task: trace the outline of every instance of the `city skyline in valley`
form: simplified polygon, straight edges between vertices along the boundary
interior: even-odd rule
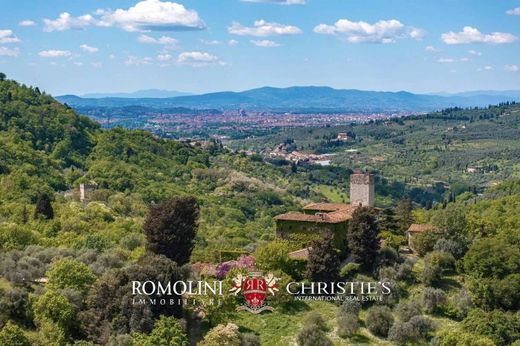
[[[193,93],[205,93],[217,91],[240,91],[264,86],[285,87],[300,85],[325,85],[340,89],[354,89],[396,91],[405,90],[417,93],[520,89],[520,1],[427,1],[253,0],[202,0],[170,1],[152,0],[71,2],[59,0],[30,6],[30,2],[1,2],[0,25],[0,71],[26,84],[36,85],[53,94],[74,94],[124,92],[146,89],[176,90]]]

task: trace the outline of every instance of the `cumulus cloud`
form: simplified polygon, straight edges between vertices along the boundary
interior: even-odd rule
[[[278,47],[281,45],[271,40],[251,40],[250,42],[255,45],[259,47],[267,47],[269,48],[274,47]]]
[[[146,44],[156,44],[165,46],[167,48],[172,49],[177,48],[178,40],[172,37],[168,36],[162,36],[158,38],[153,37],[148,35],[142,34],[136,39],[140,42]]]
[[[128,56],[127,60],[125,62],[126,65],[131,65],[138,66],[145,65],[149,65],[153,62],[153,58],[149,57],[140,58],[138,57],[132,56]]]
[[[0,56],[15,57],[19,55],[19,50],[18,48],[14,48],[0,47]]]
[[[232,39],[230,40],[226,43],[230,46],[235,46],[239,44],[240,43],[236,40]]]
[[[44,19],[44,31],[50,32],[55,31],[61,31],[73,29],[80,30],[92,25],[103,27],[118,27],[128,31],[159,31],[192,30],[201,30],[205,28],[204,23],[196,11],[186,8],[181,4],[173,2],[157,0],[144,0],[127,9],[117,9],[114,11],[110,10],[98,9],[93,15],[87,14],[81,16],[75,17],[66,12],[61,13],[57,19]]]
[[[70,51],[66,50],[43,50],[45,51],[41,51],[37,54],[41,57],[46,58],[53,58],[64,57],[68,57],[72,55]]]
[[[465,57],[459,59],[449,58],[439,58],[437,61],[437,62],[447,64],[447,63],[464,62],[469,62],[470,60],[469,58]]]
[[[334,35],[344,37],[349,43],[381,43],[386,44],[396,42],[397,39],[404,38],[422,39],[424,35],[424,30],[407,26],[395,19],[387,20],[381,20],[373,24],[362,21],[354,22],[347,19],[340,19],[331,25],[325,24],[318,24],[314,29],[314,33]]]
[[[200,67],[212,65],[225,65],[225,63],[221,61],[218,57],[206,52],[192,51],[190,52],[182,52],[178,57],[177,61],[179,64],[183,64],[192,66],[196,67]]]
[[[482,53],[478,51],[474,50],[468,50],[468,52],[470,55],[477,56],[482,56]]]
[[[518,8],[514,8],[507,11],[505,12],[509,15],[513,15],[520,16],[520,7],[516,7]]]
[[[32,20],[26,19],[28,20],[23,20],[19,22],[19,26],[27,27],[34,26],[37,24]]]
[[[429,45],[425,47],[425,51],[432,52],[436,52],[440,51],[433,46]]]
[[[243,2],[262,3],[269,3],[283,5],[302,5],[306,3],[306,1],[304,0],[240,0]]]
[[[488,34],[481,33],[478,29],[468,26],[464,27],[462,32],[451,32],[445,33],[441,35],[442,40],[447,44],[453,45],[460,44],[480,43],[497,44],[505,44],[515,42],[518,38],[514,35],[509,33],[499,32],[495,32]]]
[[[155,0],[143,0],[126,10],[120,9],[113,11],[98,10],[97,13],[101,16],[99,25],[104,26],[117,26],[127,31],[163,31],[168,30],[172,31],[177,30],[200,30],[205,28],[205,24],[195,10],[187,9],[183,5],[174,2]]]
[[[295,26],[276,23],[271,23],[264,20],[258,20],[254,22],[253,27],[247,27],[237,22],[233,22],[231,26],[228,27],[228,33],[241,36],[251,36],[262,37],[269,36],[292,35],[301,34],[302,30]]]
[[[161,54],[157,55],[156,59],[159,61],[164,62],[172,60],[173,57],[169,54]]]
[[[15,43],[20,42],[20,41],[14,34],[12,30],[7,29],[5,30],[0,30],[0,43]]]
[[[489,71],[493,70],[493,67],[489,65],[485,65],[487,66],[484,66],[484,70]]]
[[[217,45],[221,44],[221,42],[217,40],[207,40],[201,39],[200,42],[206,45]]]
[[[513,72],[518,72],[520,69],[518,65],[510,64],[506,65],[505,64],[504,68],[506,71]]]
[[[86,44],[83,44],[79,46],[84,52],[91,53],[95,53],[99,51],[100,50],[96,47],[90,46]]]
[[[71,16],[71,14],[66,12],[62,12],[58,18],[53,20],[49,19],[43,19],[44,25],[43,31],[48,32],[59,31],[72,30],[82,30],[91,25],[95,24],[96,22],[95,18],[92,15],[88,14],[76,17]]]

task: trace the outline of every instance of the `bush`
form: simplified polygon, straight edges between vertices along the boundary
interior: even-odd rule
[[[338,313],[340,312],[346,314],[352,314],[358,316],[362,306],[360,302],[358,300],[352,299],[345,299],[338,309]]]
[[[228,325],[221,324],[215,327],[208,332],[204,338],[198,345],[201,346],[220,346],[224,345],[235,346],[241,346],[241,336],[237,325],[230,323],[226,324]]]
[[[468,249],[466,245],[459,241],[450,240],[443,238],[438,239],[434,246],[433,250],[436,251],[449,253],[456,259],[462,258]]]
[[[427,287],[423,292],[422,301],[424,307],[428,313],[432,313],[437,311],[446,304],[447,300],[445,292],[443,290],[437,289],[431,287]]]
[[[306,316],[304,322],[304,326],[315,326],[321,330],[323,331],[327,330],[327,327],[325,322],[323,318],[319,313],[315,311],[310,311]]]
[[[433,232],[424,232],[419,234],[418,234],[413,237],[411,242],[412,247],[421,257],[425,255],[429,252],[433,250],[435,244],[438,238],[437,234]]]
[[[439,332],[436,338],[436,345],[441,346],[495,346],[495,343],[490,339],[486,337],[477,334],[469,333],[459,329],[446,329]]]
[[[399,344],[416,343],[422,339],[425,339],[430,331],[434,329],[432,322],[427,318],[422,316],[413,316],[408,322],[404,322],[400,321],[395,323],[390,329],[388,335],[388,339],[395,342]]]
[[[485,336],[489,338],[499,346],[509,345],[519,339],[520,339],[520,325],[519,316],[511,313],[504,312],[499,310],[495,310],[488,312],[478,309],[474,309],[469,312],[467,317],[463,320],[462,325],[467,331]]]
[[[336,317],[337,327],[337,334],[341,337],[346,337],[355,333],[359,328],[358,316],[356,315],[345,314],[340,312]]]
[[[391,311],[388,307],[384,306],[375,306],[368,309],[366,318],[365,322],[367,327],[372,334],[383,337],[387,337],[390,329],[394,322],[394,318]]]
[[[344,278],[346,279],[351,278],[356,274],[359,269],[360,265],[358,263],[350,262],[342,267],[340,271],[340,277]]]
[[[259,336],[253,333],[246,333],[242,334],[242,345],[240,346],[259,346],[261,345]]]
[[[10,321],[5,325],[0,332],[0,345],[11,346],[29,346],[31,345],[29,341],[21,328],[14,324]]]
[[[47,286],[52,289],[72,288],[83,292],[87,291],[88,287],[95,282],[96,277],[89,267],[75,259],[65,258],[56,261],[53,263],[47,273],[48,281],[46,285]]]
[[[331,341],[319,327],[314,325],[305,325],[302,330],[298,333],[297,338],[297,346],[331,346],[333,345]]]
[[[408,302],[402,302],[398,304],[395,311],[398,318],[401,322],[405,322],[409,321],[412,317],[417,316],[422,314],[422,307],[418,304],[416,302],[410,301]]]

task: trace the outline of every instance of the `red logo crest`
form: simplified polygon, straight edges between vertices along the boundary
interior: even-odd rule
[[[249,276],[244,276],[241,274],[237,275],[233,280],[233,285],[230,292],[237,296],[240,291],[246,300],[247,304],[246,306],[240,306],[236,309],[239,311],[246,310],[255,314],[259,313],[266,310],[272,311],[274,309],[264,303],[268,293],[273,295],[279,290],[277,283],[280,279],[275,277],[271,274],[264,276],[260,273],[255,272],[248,275]]]

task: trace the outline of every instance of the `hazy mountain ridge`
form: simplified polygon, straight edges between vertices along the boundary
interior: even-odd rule
[[[183,107],[195,109],[214,109],[225,110],[242,108],[252,110],[297,111],[311,110],[358,112],[425,112],[454,106],[465,107],[480,107],[508,101],[520,101],[520,92],[489,92],[485,95],[478,92],[463,93],[447,96],[416,94],[404,91],[395,92],[367,91],[352,89],[337,89],[326,87],[307,86],[283,88],[265,87],[238,92],[219,92],[196,95],[161,98],[142,97],[138,98],[111,97],[101,98],[85,98],[72,95],[57,96],[58,100],[73,107],[93,106],[98,107],[118,107],[135,105],[159,108],[176,107]]]
[[[122,98],[168,98],[182,96],[187,96],[194,95],[191,93],[178,91],[174,90],[152,89],[145,89],[132,92],[125,92],[103,93],[89,93],[79,96],[85,98],[107,98],[111,97]]]

